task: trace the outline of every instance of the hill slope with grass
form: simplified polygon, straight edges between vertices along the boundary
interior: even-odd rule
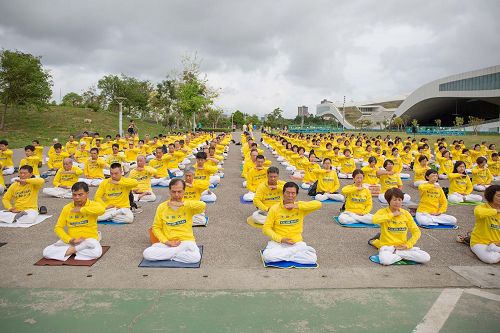
[[[113,112],[101,111],[95,112],[88,109],[60,106],[52,106],[47,110],[40,111],[34,110],[8,110],[5,119],[5,130],[0,131],[0,138],[8,140],[10,148],[19,148],[31,143],[32,139],[38,139],[42,145],[46,145],[51,144],[53,138],[58,138],[62,143],[66,142],[69,135],[72,134],[77,135],[86,130],[90,132],[98,132],[103,136],[109,134],[114,137],[118,131],[118,114]],[[141,136],[145,134],[155,135],[166,132],[163,126],[141,120],[134,119],[137,127]],[[130,119],[124,116],[123,119],[123,130],[126,131]],[[84,119],[92,119],[91,124],[84,123]]]

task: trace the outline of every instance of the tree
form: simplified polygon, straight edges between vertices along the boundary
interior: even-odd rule
[[[454,121],[454,125],[457,127],[461,127],[464,123],[464,119],[463,117],[459,117],[457,116]]]
[[[273,128],[280,127],[284,125],[285,123],[283,116],[282,117],[283,111],[278,107],[277,106],[271,113],[267,115],[267,118],[265,124]]]
[[[413,127],[418,127],[419,125],[418,120],[416,119],[412,119],[411,123]]]
[[[395,127],[396,125],[399,132],[403,124],[403,119],[399,117],[395,117],[393,120],[393,124]]]
[[[436,119],[434,120],[437,127],[441,127],[442,122],[441,119]]]
[[[62,105],[67,106],[78,107],[82,105],[83,99],[80,95],[74,92],[70,92],[63,97],[62,101]]]
[[[233,122],[237,127],[241,127],[245,122],[244,114],[241,111],[237,110],[233,113]]]
[[[477,117],[473,116],[469,116],[469,125],[471,125],[473,129],[475,135],[479,134],[478,133],[479,127],[484,121],[484,119]]]
[[[47,105],[52,94],[51,87],[52,85],[51,76],[48,71],[43,68],[40,57],[18,51],[2,50],[0,54],[0,98],[4,105],[4,108],[0,118],[0,129],[4,130],[7,109],[9,105],[14,106],[14,109],[21,105],[25,106],[29,105],[33,105],[38,108]]]
[[[382,126],[383,122],[381,121],[376,121],[375,124],[380,127],[380,130],[382,130]]]

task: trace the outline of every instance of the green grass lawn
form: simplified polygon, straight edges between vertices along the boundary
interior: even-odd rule
[[[19,111],[9,110],[6,116],[5,130],[0,131],[0,138],[8,140],[10,148],[19,148],[31,143],[32,139],[38,139],[42,145],[46,145],[51,144],[53,138],[57,138],[64,144],[70,134],[78,134],[85,130],[94,132],[98,132],[103,136],[109,134],[114,137],[118,132],[118,114],[110,112],[104,111],[95,112],[87,109],[58,106],[52,106],[47,110],[43,111],[29,110],[23,110]],[[152,136],[167,132],[163,126],[135,119],[136,125],[141,136],[148,133]],[[129,122],[128,118],[124,116],[123,121],[123,128],[125,132]],[[85,124],[83,119],[92,119],[92,124]]]

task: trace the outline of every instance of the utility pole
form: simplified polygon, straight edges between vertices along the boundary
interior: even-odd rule
[[[123,134],[123,127],[122,110],[122,104],[125,99],[126,101],[126,98],[124,97],[115,97],[115,100],[118,102],[119,106],[119,133],[122,138]]]
[[[343,99],[343,103],[342,114],[343,112],[342,119],[343,117],[342,126],[344,132],[345,129],[345,124],[344,126],[345,120],[345,103],[346,97],[344,94]]]

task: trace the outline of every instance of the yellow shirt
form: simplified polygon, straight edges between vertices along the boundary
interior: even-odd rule
[[[372,207],[372,199],[371,192],[366,188],[359,189],[354,185],[347,185],[342,188],[342,192],[345,197],[345,207],[346,211],[355,213],[359,215],[363,215],[367,214],[371,211]]]
[[[450,183],[449,193],[471,194],[473,190],[473,187],[470,179],[467,175],[463,175],[458,173],[450,173],[448,175]]]
[[[63,160],[68,157],[69,157],[69,154],[65,152],[58,153],[56,153],[49,155],[49,159],[47,164],[50,170],[51,169],[58,169],[63,167]]]
[[[414,168],[413,169],[415,174],[414,178],[414,182],[419,181],[425,181],[425,174],[430,168],[429,166],[421,167],[418,163],[414,164]]]
[[[339,157],[340,165],[341,169],[340,170],[341,173],[348,174],[352,174],[356,167],[355,163],[354,158],[350,157],[349,158],[345,157]]]
[[[4,151],[0,150],[0,163],[1,163],[3,167],[7,168],[15,166],[14,165],[12,159],[13,151],[9,149],[7,149]]]
[[[378,249],[383,246],[392,246],[405,245],[409,248],[412,248],[421,236],[420,230],[414,221],[411,215],[408,211],[401,209],[402,214],[398,216],[394,216],[389,207],[377,210],[373,217],[373,222],[376,224],[380,224],[380,240],[374,243]],[[407,239],[407,234],[409,230],[412,235],[410,239]]]
[[[125,151],[125,160],[128,162],[135,162],[140,151],[138,148],[134,148],[130,149],[130,148]]]
[[[497,210],[491,207],[488,203],[484,203],[475,207],[474,212],[475,217],[476,221],[474,228],[471,234],[471,240],[470,245],[471,247],[477,244],[483,244],[488,245],[492,243],[496,243],[500,242],[500,215]]]
[[[84,174],[86,178],[93,179],[104,179],[103,168],[108,167],[108,164],[101,158],[97,158],[97,160],[93,160],[90,158],[85,162],[84,169]]]
[[[309,182],[311,183],[316,181],[317,180],[317,176],[314,172],[314,170],[320,169],[320,167],[318,164],[310,162],[306,163],[305,166],[304,172],[305,171],[304,175],[303,182]]]
[[[262,229],[264,235],[268,236],[274,241],[280,243],[283,238],[287,238],[291,239],[295,242],[299,242],[302,241],[303,223],[304,217],[310,213],[321,208],[322,204],[318,201],[314,200],[307,202],[301,201],[297,202],[298,207],[290,210],[284,208],[283,201],[275,205],[270,208],[264,225]]]
[[[195,167],[195,174],[194,179],[199,180],[203,180],[210,181],[210,176],[214,174],[214,173],[218,171],[218,168],[216,167],[204,165],[202,170],[197,167]]]
[[[14,207],[15,209],[23,211],[29,209],[34,210],[38,210],[38,193],[45,183],[44,179],[38,178],[31,178],[26,180],[26,184],[22,186],[19,182],[14,182],[3,196],[2,201],[4,209],[8,210]],[[14,205],[11,204],[12,197],[14,200]]]
[[[43,151],[44,147],[39,145],[37,146],[35,146],[35,156],[39,157],[41,162],[42,160],[43,162]]]
[[[369,184],[371,185],[375,185],[379,184],[380,180],[376,173],[378,169],[379,168],[375,167],[373,168],[368,165],[361,168],[363,169],[361,169],[364,173],[364,178],[363,183]]]
[[[54,178],[53,183],[55,187],[65,186],[70,187],[75,183],[78,181],[79,177],[83,172],[81,169],[73,165],[70,171],[73,173],[66,173],[66,171],[62,168],[58,170]]]
[[[192,200],[199,201],[203,192],[208,189],[210,184],[209,181],[203,180],[194,180],[191,186],[186,183],[186,186],[184,194],[184,200]]]
[[[126,159],[124,154],[123,153],[119,153],[115,155],[115,154],[108,155],[106,162],[111,166],[111,164],[116,163],[118,163],[123,166],[123,163],[126,162]]]
[[[110,182],[112,178],[105,179],[99,186],[95,195],[95,200],[105,206],[113,205],[117,208],[130,208],[129,196],[129,192],[138,185],[138,180],[122,177],[117,185]]]
[[[448,175],[453,172],[453,161],[449,159],[443,159],[445,158],[441,159],[439,164],[440,166],[439,173],[442,174],[446,174]]]
[[[200,214],[205,210],[206,204],[200,201],[192,201],[188,200],[184,201],[184,205],[175,210],[168,206],[169,199],[168,201],[161,203],[157,208],[152,228],[152,232],[161,243],[171,240],[188,241],[194,241],[195,239],[192,228],[192,219],[193,215]]]
[[[138,190],[143,192],[148,191],[152,191],[151,184],[151,177],[157,174],[157,170],[152,167],[148,166],[145,166],[143,170],[139,171],[137,168],[130,171],[129,178],[134,179],[138,181],[138,185],[133,189]]]
[[[257,169],[257,167],[253,167],[248,171],[247,180],[247,189],[252,192],[256,192],[257,186],[263,182],[266,181],[267,177],[267,168],[263,167],[261,169]]]
[[[442,187],[437,187],[433,184],[428,183],[424,183],[419,185],[418,189],[420,193],[421,199],[416,212],[425,213],[445,213],[447,209],[447,200],[443,191]]]
[[[276,186],[276,189],[271,189],[268,184],[267,180],[258,185],[256,189],[255,195],[253,201],[254,205],[259,209],[263,211],[268,211],[273,205],[277,204],[283,200],[283,187],[285,182],[279,179]]]
[[[492,160],[488,162],[488,168],[493,176],[500,176],[500,159],[496,160],[498,161],[494,161]]]
[[[162,159],[158,159],[156,158],[149,161],[148,165],[153,168],[157,170],[157,172],[156,176],[159,178],[163,178],[168,176],[168,166],[166,161],[167,160],[162,157]]]
[[[384,175],[380,175],[381,193],[385,193],[388,189],[393,188],[398,188],[403,185],[400,177],[398,173],[395,173],[391,175],[386,174]]]
[[[65,146],[67,154],[74,155],[76,153],[78,145],[79,144],[78,141],[68,141]]]
[[[74,155],[75,160],[79,163],[85,163],[90,156],[90,152],[87,150],[77,150]]]
[[[488,168],[480,168],[476,166],[472,170],[472,184],[475,185],[479,184],[480,185],[486,185],[491,183],[493,179],[493,177],[491,173]]]
[[[315,169],[313,172],[317,174],[318,180],[317,189],[317,193],[333,193],[337,191],[340,186],[339,180],[337,174],[335,170]]]
[[[84,206],[80,208],[80,212],[70,212],[74,207],[74,201],[64,206],[54,228],[54,231],[63,242],[68,243],[72,239],[77,239],[81,237],[86,238],[84,239],[91,238],[98,240],[98,236],[97,217],[101,215],[106,211],[103,205],[94,201],[88,200],[87,201]],[[67,226],[67,232],[63,229]]]
[[[21,160],[19,166],[20,167],[24,165],[28,165],[32,167],[33,169],[33,175],[37,175],[38,176],[40,175],[38,165],[40,164],[42,160],[37,156],[28,156],[30,157],[26,157]]]

